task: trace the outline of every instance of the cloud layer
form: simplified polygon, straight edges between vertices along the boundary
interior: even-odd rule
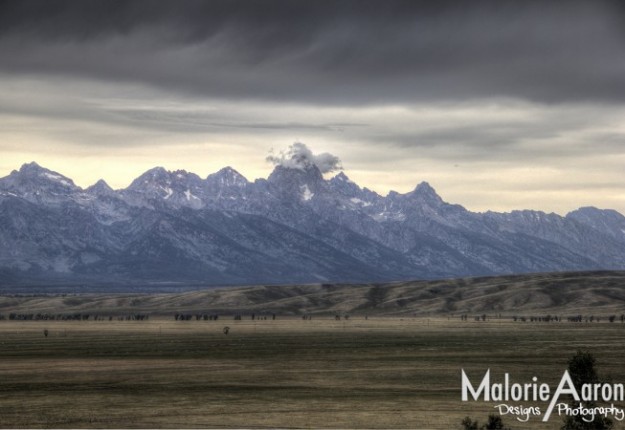
[[[625,72],[624,49],[625,7],[619,1],[473,1],[470,5],[456,1],[390,1],[381,6],[377,1],[331,1],[297,2],[277,0],[258,2],[241,0],[160,2],[142,0],[118,1],[44,1],[22,0],[0,2],[0,55],[11,60],[0,62],[0,70],[6,73],[60,74],[114,81],[138,82],[200,96],[341,104],[412,102],[416,100],[462,100],[478,98],[509,97],[542,102],[588,101],[619,102],[625,100]]]
[[[495,0],[457,1],[354,1],[226,0],[198,1],[5,0],[0,2],[0,176],[32,159],[66,174],[85,187],[101,177],[121,188],[145,170],[158,164],[207,174],[231,164],[250,178],[266,177],[271,166],[263,160],[271,147],[282,148],[303,140],[315,153],[302,144],[270,156],[271,162],[299,167],[312,162],[328,173],[343,164],[354,181],[384,194],[391,188],[405,193],[427,179],[446,199],[476,210],[507,210],[526,207],[563,212],[588,204],[625,210],[625,124],[625,3],[616,0],[524,1]]]

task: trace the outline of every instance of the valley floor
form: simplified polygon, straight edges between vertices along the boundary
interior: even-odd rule
[[[328,427],[335,428],[416,428],[457,429],[465,415],[484,422],[496,403],[461,402],[461,368],[478,384],[489,367],[494,380],[501,380],[507,371],[512,381],[529,382],[534,375],[555,389],[570,357],[580,348],[588,348],[597,359],[597,370],[606,380],[625,383],[625,324],[603,321],[599,323],[515,323],[508,319],[481,321],[440,318],[412,318],[354,317],[347,321],[316,315],[311,321],[298,318],[256,321],[237,321],[224,317],[217,321],[175,321],[171,318],[137,321],[0,321],[0,426],[4,428],[28,427],[87,428],[224,428]],[[554,414],[546,425],[534,416],[525,425],[511,416],[503,416],[504,423],[514,429],[558,429],[563,419]],[[529,406],[539,406],[543,412],[547,405],[538,401]],[[226,325],[231,329],[227,335],[222,331]],[[615,428],[625,428],[618,421]]]

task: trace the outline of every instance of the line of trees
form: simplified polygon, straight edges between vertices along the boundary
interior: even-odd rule
[[[567,322],[572,322],[576,323],[587,322],[587,323],[600,322],[606,318],[609,323],[614,323],[617,319],[617,315],[611,315],[607,317],[593,316],[595,315],[584,316],[580,314],[579,315],[569,316],[566,319]],[[545,316],[529,316],[531,317],[521,316],[520,317],[514,316],[512,317],[514,321],[519,321],[524,322],[528,321],[533,322],[562,322],[564,319],[560,316],[561,317],[555,316],[547,315]],[[622,324],[625,322],[625,315],[621,314],[619,318],[618,318]]]
[[[203,320],[204,321],[217,321],[220,315],[214,314],[182,314],[176,313],[173,318],[177,321],[189,321],[194,319],[197,321]]]
[[[605,317],[590,315],[585,316],[580,314],[578,315],[570,316],[566,317],[566,321],[579,323],[584,322],[588,323],[599,322],[606,320],[611,323],[613,323],[618,320],[622,323],[625,323],[625,314],[621,314],[619,318],[617,315],[612,315]],[[560,316],[547,314],[548,315],[530,316],[522,316],[514,315],[510,318],[515,322],[561,322],[565,320],[564,317]],[[467,314],[461,314],[460,317],[461,321],[467,321],[470,319],[477,321],[485,321],[493,318],[484,314],[471,317]],[[495,318],[500,320],[501,316]]]
[[[97,321],[110,321],[114,320],[125,321],[143,321],[149,319],[149,315],[138,313],[119,315],[114,316],[108,315],[77,313],[68,314],[28,313],[9,313],[8,318],[4,315],[0,315],[0,320],[23,321],[86,321],[90,320]]]
[[[204,313],[198,314],[190,314],[176,313],[173,318],[177,321],[189,321],[193,320],[200,321],[216,321],[220,318],[218,314],[208,314]],[[250,320],[276,320],[276,314],[274,313],[270,315],[257,315],[253,313],[249,315]],[[237,321],[243,320],[243,314],[235,314],[232,318]]]

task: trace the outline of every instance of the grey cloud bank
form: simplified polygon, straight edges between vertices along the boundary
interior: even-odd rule
[[[410,102],[416,100],[450,100],[499,97],[512,97],[544,102],[588,101],[619,102],[625,98],[625,74],[623,29],[625,10],[618,1],[527,1],[428,2],[410,1],[380,2],[330,1],[310,2],[262,1],[105,2],[89,0],[48,2],[40,1],[3,2],[0,9],[0,53],[11,61],[3,61],[0,69],[8,73],[45,73],[138,82],[198,95],[226,98],[264,99],[337,104]]]

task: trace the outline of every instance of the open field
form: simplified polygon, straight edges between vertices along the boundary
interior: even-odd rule
[[[274,321],[233,321],[231,316],[215,321],[175,321],[171,318],[152,318],[148,321],[0,321],[0,426],[4,428],[25,427],[211,427],[338,427],[455,429],[466,415],[482,421],[494,411],[492,403],[460,401],[460,368],[464,368],[477,384],[488,367],[497,381],[508,371],[513,381],[528,382],[533,375],[555,388],[570,358],[578,348],[589,348],[596,357],[599,374],[615,382],[625,382],[625,323],[514,323],[506,319],[481,322],[442,318],[412,318],[352,317],[348,321],[319,316],[309,320],[281,317]],[[562,419],[554,415],[546,426],[535,416],[525,425],[506,415],[503,421],[514,429],[557,429]],[[225,325],[231,327],[228,336],[222,332]],[[537,401],[542,411],[547,406]]]

